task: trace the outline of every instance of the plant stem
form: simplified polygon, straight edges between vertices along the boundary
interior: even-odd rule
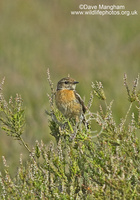
[[[20,135],[20,138],[19,138],[23,145],[27,150],[30,154],[31,152],[31,151],[28,147],[28,146],[24,141],[22,137]]]

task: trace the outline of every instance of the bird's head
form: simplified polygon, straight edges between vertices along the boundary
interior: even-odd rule
[[[67,77],[62,79],[58,82],[57,86],[57,90],[61,90],[66,89],[71,90],[75,90],[77,82],[78,83],[80,82],[78,82],[73,79],[69,77]]]

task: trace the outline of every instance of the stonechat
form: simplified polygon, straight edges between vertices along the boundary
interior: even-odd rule
[[[80,83],[69,77],[67,77],[60,80],[57,85],[57,89],[55,95],[55,99],[56,105],[58,109],[64,116],[65,117],[69,119],[75,119],[77,123],[78,122],[81,120],[84,122],[85,122],[84,114],[86,111],[86,106],[85,106],[83,101],[80,96],[75,90],[77,82],[78,83]]]

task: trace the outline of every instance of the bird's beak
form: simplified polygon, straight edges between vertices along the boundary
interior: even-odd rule
[[[80,83],[78,81],[74,81],[74,84]]]

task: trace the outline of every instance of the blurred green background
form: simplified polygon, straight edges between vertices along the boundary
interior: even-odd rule
[[[79,4],[97,5],[102,3],[107,4],[118,4],[125,5],[126,10],[140,10],[140,1],[122,0],[112,1],[104,0],[90,0],[86,1],[78,0],[15,0],[0,0],[0,81],[5,76],[4,93],[7,101],[11,95],[14,96],[18,93],[22,95],[26,112],[26,119],[27,123],[25,133],[23,137],[30,146],[34,146],[36,140],[43,140],[46,144],[53,139],[49,134],[48,123],[48,118],[45,114],[45,109],[49,109],[47,94],[50,90],[47,80],[47,68],[50,68],[51,77],[56,88],[57,81],[69,74],[75,79],[80,82],[77,86],[77,90],[80,94],[82,98],[85,97],[85,104],[89,100],[91,88],[91,83],[97,80],[103,83],[108,103],[113,99],[115,100],[113,105],[114,117],[118,124],[121,117],[124,117],[129,106],[127,99],[126,91],[123,85],[123,74],[127,73],[129,82],[133,85],[133,81],[137,76],[140,69],[140,15],[134,16],[81,16],[71,15],[70,11],[75,10],[79,10]],[[11,172],[15,173],[18,165],[20,153],[23,153],[25,160],[27,152],[18,142],[13,140],[0,131],[0,171],[2,168],[2,154],[6,157],[8,163],[11,167]],[[99,102],[94,97],[92,111],[97,112]]]

